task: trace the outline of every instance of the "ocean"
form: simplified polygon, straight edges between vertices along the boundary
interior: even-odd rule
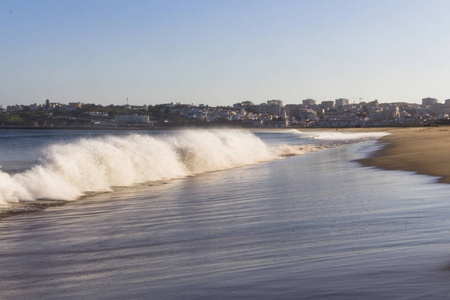
[[[360,165],[356,160],[366,157],[381,147],[377,140],[383,133],[322,132],[290,130],[226,130],[121,131],[61,130],[2,130],[0,135],[0,299],[417,299],[448,298],[450,289],[450,221],[449,185],[436,183],[436,178],[400,171],[388,171]]]

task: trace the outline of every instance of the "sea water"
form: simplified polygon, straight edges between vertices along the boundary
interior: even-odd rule
[[[0,190],[2,209],[7,217],[0,219],[0,299],[58,299],[62,298],[131,299],[395,299],[431,299],[448,296],[450,274],[448,185],[435,183],[436,178],[398,171],[385,171],[362,166],[354,160],[367,156],[381,146],[376,141],[380,134],[328,132],[210,130],[133,132],[102,131],[0,130]]]

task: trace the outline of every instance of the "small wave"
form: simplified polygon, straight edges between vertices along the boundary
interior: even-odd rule
[[[345,132],[323,131],[304,131],[292,129],[292,130],[287,131],[291,134],[297,135],[301,138],[312,139],[324,141],[328,141],[345,142],[349,141],[353,142],[369,140],[378,139],[384,136],[389,135],[389,133],[383,132]]]

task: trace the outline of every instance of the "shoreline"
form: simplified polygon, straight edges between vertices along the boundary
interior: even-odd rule
[[[393,129],[380,130],[391,134],[383,137],[379,141],[384,144],[382,148],[375,152],[369,157],[357,161],[361,163],[365,166],[375,167],[388,170],[396,170],[409,171],[418,174],[439,177],[438,183],[450,183],[450,127],[442,126],[444,127],[437,127]]]
[[[368,157],[356,161],[367,167],[374,167],[386,170],[396,170],[413,172],[417,174],[438,177],[437,183],[450,183],[450,126],[443,126],[435,127],[386,127],[382,128],[378,127],[356,128],[338,128],[337,132],[385,132],[390,134],[377,140],[383,144],[381,148],[373,153]],[[336,131],[336,129],[320,129],[313,128],[309,129],[300,129],[300,131]]]

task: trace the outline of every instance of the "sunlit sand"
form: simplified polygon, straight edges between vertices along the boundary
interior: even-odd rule
[[[384,148],[374,153],[373,157],[361,160],[362,163],[368,166],[376,166],[384,169],[412,171],[419,174],[436,176],[441,177],[439,182],[450,183],[450,127],[429,127],[427,128],[386,129],[382,130],[391,133],[391,134],[380,139],[385,144]]]

